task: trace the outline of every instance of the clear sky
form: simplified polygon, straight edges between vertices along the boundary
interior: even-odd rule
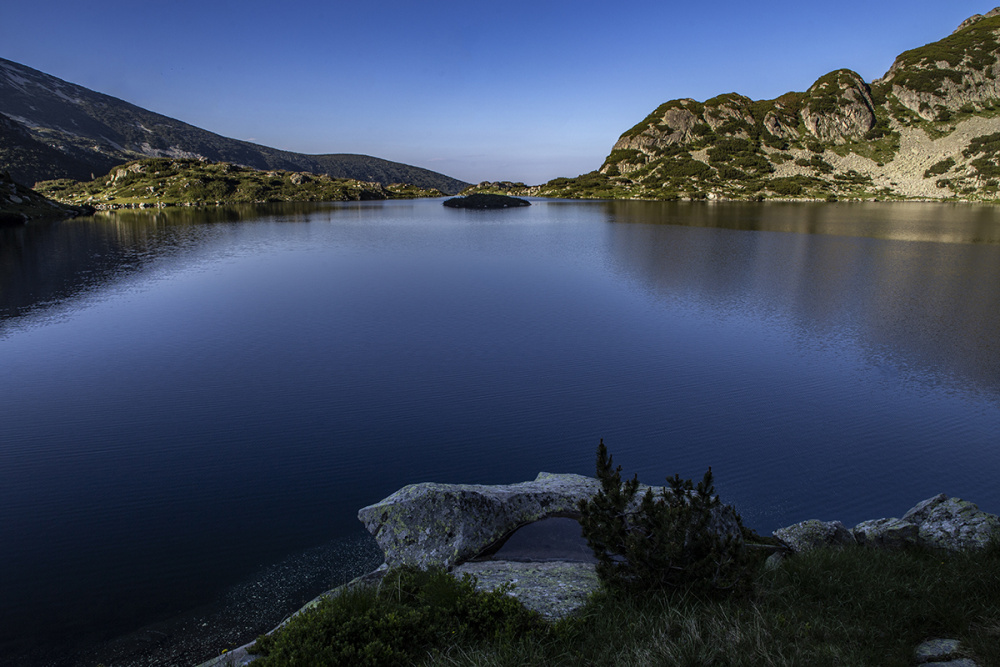
[[[820,76],[838,67],[852,68],[868,81],[883,75],[899,52],[945,37],[966,17],[992,9],[992,5],[966,0],[842,0],[838,2],[674,2],[670,0],[512,0],[486,2],[443,0],[324,0],[171,0],[165,3],[148,0],[10,0],[0,12],[0,56],[226,136],[305,153],[361,153],[429,168],[466,181],[508,180],[540,183],[557,176],[574,176],[598,168],[618,136],[664,101],[685,96],[701,100],[734,90],[758,100],[805,89]]]

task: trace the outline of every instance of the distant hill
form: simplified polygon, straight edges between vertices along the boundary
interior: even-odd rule
[[[394,184],[385,187],[378,183],[280,170],[265,171],[227,163],[214,163],[203,159],[181,158],[147,158],[116,167],[107,175],[88,182],[65,179],[43,181],[36,184],[37,194],[67,205],[88,207],[96,210],[138,207],[317,201],[353,201],[442,196],[442,192]]]
[[[233,163],[258,169],[306,172],[382,184],[405,183],[450,194],[456,193],[469,184],[433,171],[364,155],[346,154],[309,155],[279,150],[222,136],[65,81],[0,57],[0,170],[7,170],[16,181],[29,185],[42,180],[65,178],[87,181],[107,173],[115,166],[145,157],[204,158],[212,161]]]
[[[537,187],[511,183],[482,183],[474,191],[565,197],[668,199],[768,199],[775,198],[874,199],[878,198],[1000,200],[1000,13],[1000,8],[969,18],[947,38],[900,54],[884,76],[868,85],[857,73],[843,68],[820,77],[806,92],[789,92],[773,100],[756,101],[733,92],[701,102],[689,99],[669,100],[621,136],[599,170],[574,178],[561,178]]]

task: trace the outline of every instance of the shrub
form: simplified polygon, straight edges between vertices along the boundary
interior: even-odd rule
[[[807,160],[804,158],[799,158],[795,160],[795,164],[799,166],[812,168],[821,173],[828,174],[833,172],[833,166],[829,163],[817,155],[813,155]]]
[[[717,593],[742,587],[748,580],[748,561],[742,540],[732,536],[723,536],[712,528],[713,515],[722,505],[714,494],[711,467],[697,486],[675,474],[658,496],[649,488],[636,507],[634,502],[639,486],[637,477],[622,483],[620,466],[615,468],[602,439],[597,450],[597,474],[602,489],[590,499],[581,501],[579,505],[584,536],[598,559],[597,572],[605,587],[637,592],[675,589],[692,590],[703,593]]]
[[[378,587],[352,589],[324,598],[314,607],[304,611],[272,635],[259,637],[252,649],[262,656],[257,663],[264,667],[279,665],[329,665],[390,666],[413,663],[433,651],[457,642],[510,641],[545,630],[544,623],[536,613],[529,611],[507,593],[510,587],[501,587],[490,592],[476,592],[474,579],[466,576],[460,581],[442,569],[422,570],[402,568],[390,572]]]
[[[949,157],[949,158],[938,162],[929,167],[924,173],[924,178],[928,178],[946,173],[948,171],[956,164],[954,159]]]

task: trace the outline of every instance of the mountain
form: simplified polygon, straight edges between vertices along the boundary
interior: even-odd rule
[[[623,133],[598,171],[533,187],[509,183],[483,183],[473,189],[479,191],[566,197],[667,199],[759,199],[782,198],[874,199],[878,198],[1000,200],[1000,11],[999,7],[986,14],[973,16],[942,40],[900,54],[886,74],[869,85],[854,71],[843,69],[821,76],[806,92],[791,92],[772,100],[756,101],[733,92],[701,102],[684,98],[665,102],[634,127]]]
[[[403,183],[454,194],[469,184],[433,171],[364,155],[344,154],[309,155],[279,150],[243,141],[227,138],[54,77],[0,57],[0,170],[7,170],[16,181],[28,184],[48,179],[65,178],[88,180],[107,173],[115,166],[144,157],[197,158],[248,166],[256,169],[307,172],[382,184]]]

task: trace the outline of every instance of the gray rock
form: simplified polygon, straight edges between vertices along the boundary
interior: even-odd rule
[[[907,512],[900,521],[918,525],[920,545],[930,548],[954,551],[985,548],[994,536],[1000,537],[1000,517],[980,510],[976,504],[956,498],[949,498],[943,493],[919,503]]]
[[[779,551],[772,553],[765,561],[764,566],[768,571],[779,569],[787,557],[785,553],[786,552]]]
[[[896,550],[917,545],[919,541],[919,528],[916,524],[896,518],[885,518],[866,521],[859,524],[853,528],[852,532],[858,544],[869,547]]]
[[[504,561],[467,562],[455,568],[452,573],[457,576],[468,574],[476,578],[476,587],[480,590],[492,590],[503,584],[512,584],[510,595],[516,598],[527,608],[538,612],[548,620],[557,620],[572,615],[584,606],[589,596],[599,588],[599,581],[594,564],[589,563],[567,562],[528,563]]]
[[[578,502],[593,496],[600,488],[599,480],[581,475],[540,473],[534,481],[508,485],[459,485],[424,483],[407,486],[378,503],[361,509],[358,516],[383,550],[388,565],[407,564],[422,567],[437,565],[451,567],[478,555],[521,526],[554,516],[579,517]],[[712,526],[713,531],[741,538],[735,512],[731,507],[718,507]],[[642,485],[633,505],[638,506],[639,498],[649,487]],[[661,488],[653,487],[656,494]]]
[[[915,658],[918,663],[946,660],[954,656],[959,652],[960,644],[959,640],[949,639],[930,639],[920,644],[915,650]]]
[[[856,543],[854,536],[840,521],[825,522],[817,520],[808,520],[774,531],[773,535],[784,543],[793,552],[800,553],[823,547],[852,545]]]

